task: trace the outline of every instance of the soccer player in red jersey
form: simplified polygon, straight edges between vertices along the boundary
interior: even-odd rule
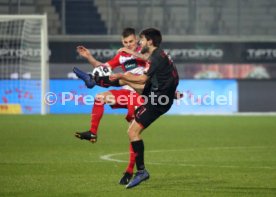
[[[139,94],[134,91],[134,89],[128,86],[123,86],[122,89],[116,90],[110,90],[96,95],[91,115],[91,126],[89,131],[81,132],[76,132],[75,136],[81,139],[89,140],[93,143],[97,141],[97,136],[98,128],[101,119],[104,112],[104,104],[110,104],[112,108],[128,108],[128,113],[126,117],[127,121],[130,122],[134,119],[134,109],[142,104],[143,100],[139,100]],[[87,59],[90,64],[94,67],[104,66],[105,67],[110,67],[112,70],[120,66],[124,72],[128,72],[134,74],[143,74],[146,63],[143,59],[137,58],[123,51],[118,52],[118,54],[113,58],[105,63],[99,61],[94,58],[91,54],[88,49],[83,46],[78,46],[77,49],[78,53],[83,57]],[[132,51],[139,52],[140,48],[137,42],[137,38],[135,34],[135,30],[132,28],[125,28],[122,33],[122,43],[124,47]],[[135,163],[135,156],[133,151],[132,146],[129,147],[130,155],[129,164],[121,180],[120,179],[120,184],[128,184],[133,174],[133,170]],[[100,77],[96,80],[96,84],[104,87],[108,87],[115,84],[110,84],[111,82],[108,77]],[[89,75],[85,73],[74,67],[74,71],[77,75],[79,77],[83,79]],[[120,102],[119,99],[123,97],[129,99],[125,102]],[[118,84],[114,86],[120,86],[123,84]],[[89,85],[85,84],[89,87]],[[94,86],[92,85],[90,88]]]

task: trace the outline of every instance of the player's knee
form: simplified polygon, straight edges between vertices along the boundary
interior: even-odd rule
[[[102,94],[97,94],[95,97],[95,101],[104,103],[105,101],[105,96]]]
[[[104,103],[106,103],[112,105],[116,103],[115,100],[114,95],[113,95],[109,92],[105,92],[103,93],[97,94],[95,98],[95,99],[100,101]]]
[[[127,133],[129,137],[129,139],[132,139],[134,135],[134,132],[130,129],[128,129]]]
[[[130,140],[132,141],[133,140],[137,140],[135,139],[139,138],[139,132],[136,132],[136,131],[132,129],[128,129],[128,135]]]

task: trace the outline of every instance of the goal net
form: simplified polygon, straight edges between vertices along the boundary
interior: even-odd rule
[[[47,17],[46,15],[0,15],[0,114],[13,114],[11,113],[34,114],[38,113],[42,114],[46,114],[48,110],[43,98],[48,89],[49,74],[48,55]]]

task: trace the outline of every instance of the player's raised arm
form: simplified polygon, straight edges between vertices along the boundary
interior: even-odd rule
[[[147,76],[135,75],[131,73],[127,72],[129,73],[123,73],[125,74],[119,73],[115,73],[109,76],[110,81],[114,81],[119,80],[119,84],[122,86],[123,85],[127,85],[131,87],[137,92],[140,94],[141,94],[143,90],[145,85],[145,81],[147,80]],[[129,80],[124,80],[127,79]]]
[[[142,54],[135,51],[129,49],[125,47],[123,47],[117,50],[119,51],[116,52],[120,53],[118,52],[123,52],[123,51],[134,56],[146,61],[148,60],[149,56],[148,54]]]
[[[92,55],[88,49],[83,46],[77,46],[77,51],[79,55],[86,59],[87,59],[87,60],[93,67],[97,67],[101,65],[103,65],[103,63],[95,59]]]

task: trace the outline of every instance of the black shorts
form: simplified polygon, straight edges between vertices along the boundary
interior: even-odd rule
[[[170,107],[163,108],[165,107],[159,108],[161,107],[145,104],[147,105],[142,105],[135,110],[135,118],[136,122],[137,122],[144,128],[146,128],[158,118],[162,115],[166,113],[170,108]]]

